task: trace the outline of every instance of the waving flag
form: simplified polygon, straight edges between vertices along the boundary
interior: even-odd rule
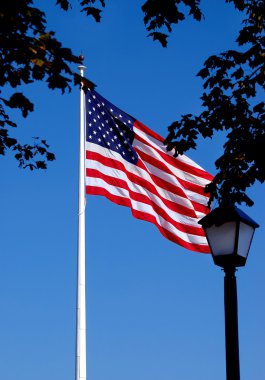
[[[175,158],[172,153],[167,151],[163,143],[163,138],[132,117],[115,106],[93,90],[88,90],[86,96],[86,193],[94,195],[102,195],[117,204],[130,207],[134,217],[153,223],[166,238],[190,250],[205,253],[210,251],[203,231],[198,221],[210,211],[207,207],[208,197],[204,192],[204,186],[212,180],[212,176],[185,155]]]

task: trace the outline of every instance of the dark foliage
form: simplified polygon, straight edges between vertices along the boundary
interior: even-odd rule
[[[197,137],[212,138],[215,131],[227,131],[227,138],[222,156],[216,160],[217,175],[207,189],[211,194],[211,200],[216,199],[221,203],[240,203],[253,204],[246,194],[246,189],[257,181],[265,182],[265,161],[262,149],[265,145],[264,110],[264,102],[258,101],[260,92],[264,90],[265,56],[265,37],[264,33],[265,15],[265,0],[224,0],[228,3],[233,3],[236,9],[246,16],[237,39],[238,50],[230,50],[208,58],[198,75],[204,80],[204,91],[202,95],[202,112],[198,115],[186,114],[169,126],[169,134],[165,142],[169,150],[174,149],[176,155],[184,153],[187,149],[196,148]],[[4,155],[8,149],[12,150],[21,167],[38,168],[46,168],[46,162],[54,160],[54,155],[48,151],[47,141],[36,138],[33,144],[22,145],[15,139],[10,136],[10,132],[17,124],[9,118],[8,110],[19,109],[25,118],[33,109],[33,104],[18,90],[20,86],[40,80],[45,81],[50,89],[58,89],[63,92],[71,90],[72,84],[80,85],[81,79],[75,72],[79,58],[61,44],[55,37],[55,33],[47,30],[45,14],[33,5],[33,0],[2,0],[0,4],[0,88],[12,88],[16,91],[8,98],[0,96],[0,154]],[[149,36],[158,41],[165,47],[173,26],[189,16],[200,22],[203,16],[200,6],[200,0],[146,0],[142,6],[146,28]],[[80,11],[99,22],[105,4],[105,0],[79,0]],[[56,4],[64,11],[71,9],[71,0],[56,0]],[[84,80],[86,86],[94,87],[88,79]],[[74,64],[74,72],[70,67]]]
[[[196,148],[196,141],[199,136],[212,138],[215,131],[227,131],[227,138],[222,156],[216,160],[217,175],[207,189],[211,194],[211,200],[216,199],[221,203],[245,203],[250,206],[254,203],[246,194],[246,190],[257,181],[264,182],[265,178],[265,162],[263,150],[265,145],[265,123],[264,102],[258,100],[264,88],[265,60],[265,37],[264,33],[265,21],[265,5],[264,1],[227,0],[226,2],[233,2],[238,10],[245,12],[245,20],[237,38],[237,42],[240,48],[236,50],[229,50],[220,54],[209,57],[204,64],[203,68],[198,74],[204,81],[204,91],[201,98],[203,111],[198,115],[184,114],[180,120],[173,122],[169,127],[169,134],[165,142],[169,150],[174,149],[176,155],[184,153],[187,149]]]
[[[33,0],[1,0],[0,5],[0,86],[3,90],[0,93],[0,155],[4,155],[8,149],[14,151],[14,156],[19,162],[19,167],[34,169],[46,169],[46,163],[55,159],[54,154],[47,151],[49,147],[44,140],[34,139],[34,143],[22,145],[14,138],[10,137],[11,130],[18,125],[10,118],[8,109],[19,109],[24,117],[27,117],[28,113],[33,111],[33,104],[24,94],[16,91],[20,86],[38,81],[45,81],[50,89],[59,89],[63,93],[71,90],[72,84],[80,84],[81,77],[71,70],[70,65],[79,63],[80,59],[72,53],[70,49],[64,47],[55,37],[55,32],[46,30],[46,18],[44,13],[33,6]],[[63,10],[68,10],[70,3],[66,0],[56,0]],[[88,14],[89,3],[94,3],[94,1],[81,1],[81,7]],[[8,98],[2,96],[4,89],[14,89],[14,93]],[[92,87],[92,83],[86,80],[86,85]],[[104,1],[100,1],[103,6]]]
[[[150,33],[147,35],[153,38],[153,40],[157,40],[161,43],[163,47],[167,47],[167,41],[168,35],[163,32],[163,30],[167,30],[167,32],[172,32],[172,24],[177,24],[185,19],[185,14],[181,10],[181,5],[185,5],[188,9],[188,15],[193,17],[195,20],[200,21],[202,17],[202,13],[199,7],[200,0],[147,0],[142,7],[142,11],[144,12],[144,21],[146,28]]]

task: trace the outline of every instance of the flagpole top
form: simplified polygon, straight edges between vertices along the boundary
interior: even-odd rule
[[[82,55],[81,55],[77,58],[79,58],[79,62],[80,62],[78,66],[78,68],[80,71],[84,71],[86,68],[85,64],[84,66],[84,61],[85,57]]]

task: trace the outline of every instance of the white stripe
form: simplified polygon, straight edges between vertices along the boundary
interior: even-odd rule
[[[105,189],[113,195],[122,197],[130,200],[132,209],[139,211],[144,212],[150,215],[154,216],[158,224],[165,229],[169,231],[176,236],[180,237],[184,241],[194,244],[207,245],[206,238],[202,236],[192,235],[178,230],[172,225],[154,211],[151,206],[147,205],[147,204],[130,199],[128,191],[122,188],[118,188],[109,184],[103,180],[98,178],[92,178],[90,186],[94,186]]]
[[[180,187],[190,200],[194,201],[203,205],[207,205],[209,199],[208,197],[195,192],[191,190],[188,190],[182,186],[174,175],[167,173],[153,165],[146,162],[145,161],[145,166],[147,170],[151,172],[154,175],[175,186],[176,186]]]
[[[167,150],[165,145],[159,140],[144,132],[135,125],[134,126],[134,130],[136,133],[136,137],[138,136],[137,135],[141,137],[147,141],[154,147],[158,149],[162,152],[184,163],[192,166],[201,170],[204,172],[206,171],[199,165],[191,159],[185,155],[179,155],[178,157],[174,157],[173,153],[168,151]]]
[[[190,209],[194,209],[193,205],[187,197],[184,188],[183,191],[183,197],[177,195],[161,187],[154,182],[152,178],[154,174],[158,177],[161,178],[167,174],[166,181],[171,183],[177,187],[182,188],[182,186],[174,176],[171,176],[151,165],[144,162],[146,167],[147,171],[140,168],[135,165],[130,163],[122,158],[118,153],[110,151],[109,149],[101,147],[97,144],[91,143],[87,148],[89,151],[94,152],[101,154],[105,157],[112,160],[114,159],[122,163],[125,167],[128,172],[135,174],[139,176],[152,183],[156,188],[159,194],[166,199],[170,200],[177,204],[182,205]],[[91,166],[88,159],[87,163],[87,167]],[[205,205],[209,199],[205,198]],[[170,176],[170,180],[169,181],[168,176]]]
[[[130,181],[127,176],[123,171],[116,169],[108,168],[110,167],[105,166],[98,161],[90,160],[90,162],[87,162],[87,168],[94,169],[98,170],[100,173],[116,178],[120,179],[125,181],[132,192],[147,196],[150,200],[158,206],[162,208],[174,221],[179,223],[189,225],[195,227],[200,228],[198,224],[198,219],[186,216],[170,209],[165,204],[160,198],[143,187],[135,183]],[[87,177],[86,182],[87,185],[93,184],[93,178]],[[115,170],[115,174],[112,172]]]
[[[163,158],[155,149],[145,144],[144,144],[135,138],[133,144],[133,146],[150,156],[158,160],[167,166],[167,168],[171,171],[173,175],[179,178],[189,182],[200,186],[204,186],[210,182],[207,180],[185,171],[177,168],[172,165],[165,160]]]
[[[163,179],[163,180],[168,182],[173,185],[177,186],[182,189],[187,196],[190,200],[195,201],[203,205],[207,205],[209,198],[206,196],[193,191],[186,188],[181,184],[179,182],[177,178],[175,172],[170,174],[145,161],[141,157],[141,151],[143,151],[147,154],[152,157],[152,153],[150,154],[143,144],[138,141],[135,145],[139,150],[138,154],[144,163],[147,170],[158,177]],[[208,181],[203,180],[203,183],[193,181],[192,183],[197,185],[203,188]],[[183,171],[176,169],[180,173],[179,177],[184,180],[190,182],[185,176]],[[164,161],[163,163],[171,170],[173,166]],[[162,157],[161,159],[159,155],[156,159],[162,161]],[[199,179],[198,177],[195,178]]]
[[[176,177],[176,173],[172,173],[170,174],[158,168],[147,162],[145,162],[146,168],[155,175],[172,184],[177,186],[182,189],[182,190],[191,201],[194,201],[206,206],[208,202],[209,198],[205,195],[198,193],[197,192],[187,188],[186,186],[181,184]],[[189,183],[199,186],[203,189],[208,182],[204,180],[201,182],[199,177],[191,176],[189,174],[177,169],[180,174],[179,177]],[[144,146],[139,142],[139,147],[141,146],[141,150],[139,149],[138,153],[141,158],[141,151],[145,151],[146,154],[152,156]],[[165,161],[163,162],[169,170],[174,167]],[[157,157],[158,160],[162,161],[163,158]],[[185,177],[187,174],[190,178]],[[191,177],[193,180],[191,182]]]

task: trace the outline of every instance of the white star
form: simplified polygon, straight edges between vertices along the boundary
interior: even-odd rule
[[[119,117],[122,118],[122,115],[120,113]]]
[[[103,115],[105,115],[105,112],[103,111],[100,113]]]
[[[96,99],[96,96],[95,95],[91,96],[94,98],[92,99]]]
[[[96,123],[97,121],[94,117],[93,121]]]
[[[109,147],[111,145],[108,141],[107,144]]]
[[[93,124],[89,123],[89,127],[93,126],[91,125]]]
[[[98,102],[97,107],[101,107],[101,106]]]
[[[113,112],[113,109],[110,109],[110,112]]]
[[[91,99],[88,99],[88,102],[91,103]]]
[[[90,116],[92,113],[91,111],[88,112]]]
[[[104,106],[105,106],[104,102],[100,103]]]
[[[89,135],[89,139],[92,139],[92,137],[93,136]]]
[[[101,139],[99,137],[98,142],[101,142]]]
[[[96,135],[98,133],[95,131],[93,131],[93,134]]]

